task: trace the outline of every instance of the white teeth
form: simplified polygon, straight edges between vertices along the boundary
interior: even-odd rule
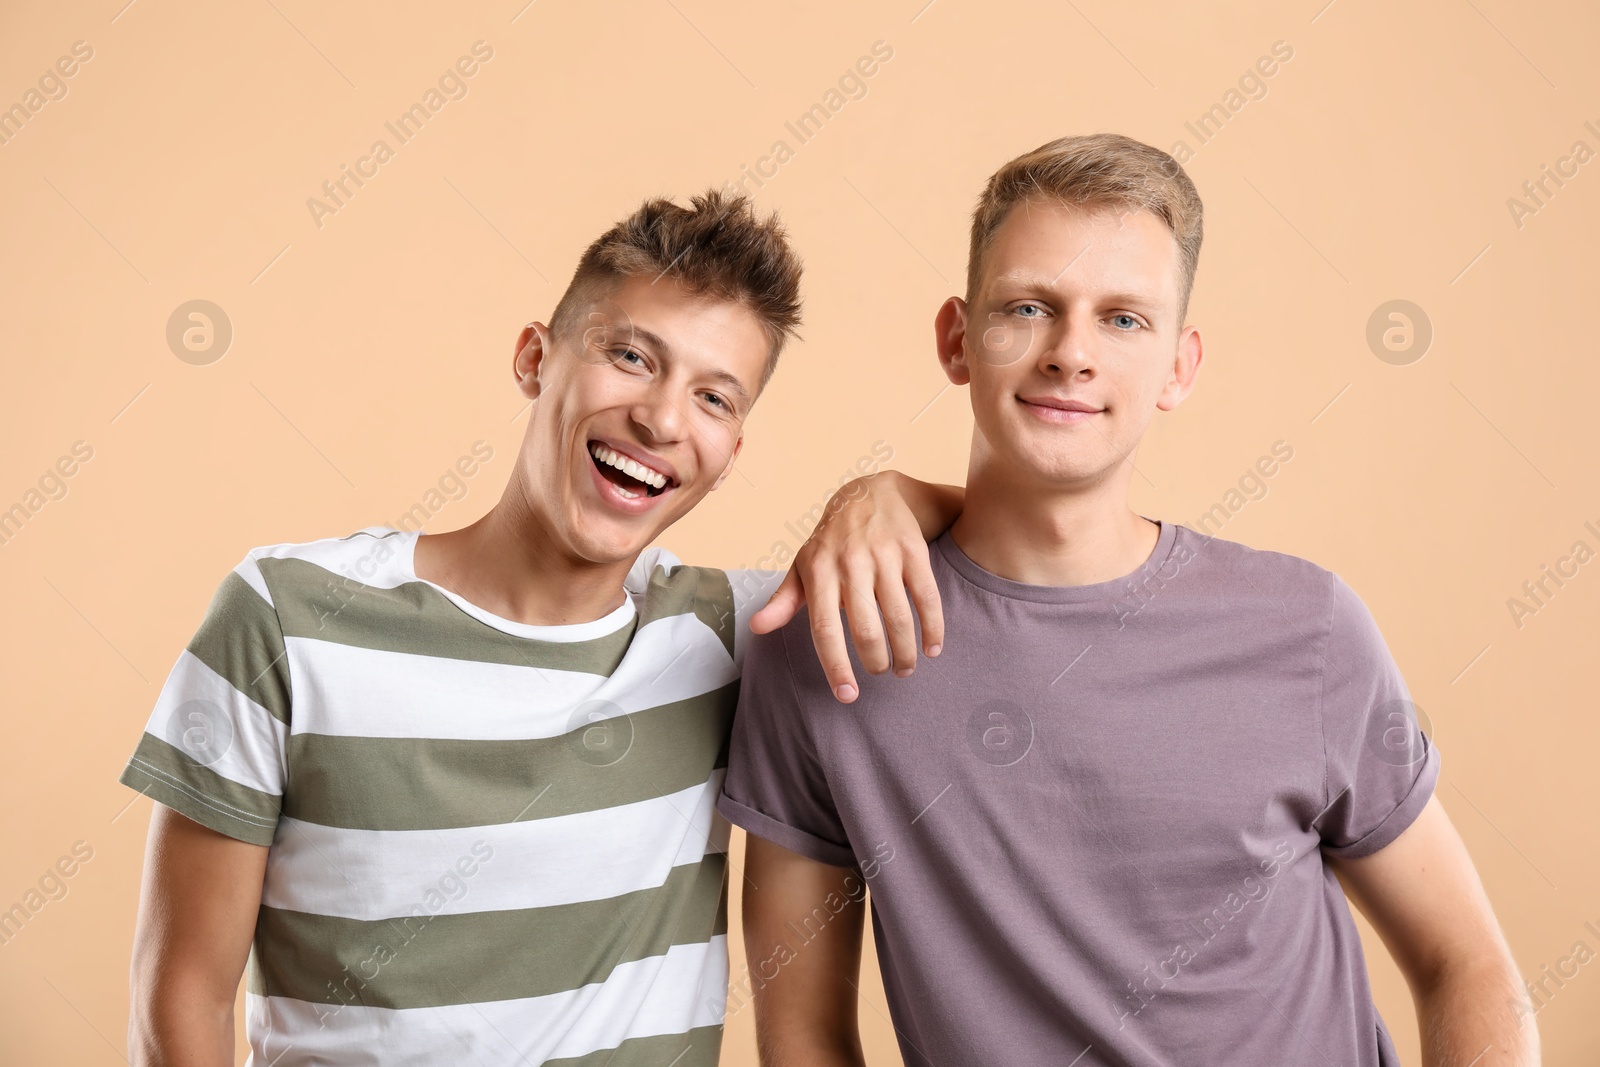
[[[666,476],[649,468],[602,445],[596,443],[591,446],[591,454],[598,460],[658,489],[664,488],[668,480]],[[617,487],[625,496],[634,497],[639,495]]]

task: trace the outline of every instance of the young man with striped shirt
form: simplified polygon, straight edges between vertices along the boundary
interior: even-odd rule
[[[256,548],[223,580],[198,631],[176,664],[121,781],[155,799],[133,957],[130,1050],[134,1064],[231,1064],[234,997],[244,974],[251,1065],[523,1064],[708,1067],[718,1060],[726,979],[726,823],[716,812],[749,620],[781,576],[685,566],[650,543],[726,478],[741,447],[743,423],[799,319],[799,265],[775,219],[758,219],[747,201],[711,193],[687,207],[652,200],[589,247],[548,325],[532,322],[518,337],[513,367],[519,390],[532,402],[527,433],[502,500],[477,523],[443,535],[372,526],[346,537]],[[909,619],[906,589],[927,618],[932,577],[923,543],[953,519],[960,494],[889,474],[847,487],[853,503],[826,521],[767,613],[768,629],[795,611],[802,577],[816,616],[838,618],[841,593],[875,590],[890,621]],[[872,669],[915,661],[904,627],[855,636]],[[825,627],[817,639],[837,673],[844,651]]]

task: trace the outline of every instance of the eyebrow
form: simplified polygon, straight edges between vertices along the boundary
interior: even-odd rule
[[[749,392],[739,378],[730,372],[720,368],[712,368],[706,372],[707,376],[721,384],[730,392],[735,394],[741,405],[748,407],[750,403]],[[671,346],[657,334],[641,326],[629,324],[628,328],[632,334],[667,358],[671,358],[673,354]]]
[[[729,392],[736,394],[740,404],[747,407],[750,402],[749,394],[742,382],[730,372],[719,369],[715,369],[707,373],[715,380],[724,384]]]
[[[994,278],[994,284],[1010,283],[1026,288],[1045,290],[1050,288],[1055,279],[1048,279],[1042,274],[1029,270],[1017,270]],[[1159,308],[1160,300],[1151,293],[1135,290],[1129,290],[1102,294],[1100,299],[1107,302],[1137,304],[1152,308]]]

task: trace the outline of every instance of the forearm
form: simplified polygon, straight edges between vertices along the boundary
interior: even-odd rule
[[[1526,1008],[1527,997],[1510,957],[1450,969],[1428,985],[1414,991],[1425,1067],[1537,1067],[1540,1057],[1538,1036],[1531,1009]]]
[[[947,529],[961,513],[965,497],[965,487],[919,481],[898,471],[888,470],[871,476],[871,478],[887,478],[895,487],[914,516],[925,540],[932,541]]]

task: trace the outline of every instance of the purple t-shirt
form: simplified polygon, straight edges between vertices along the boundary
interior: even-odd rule
[[[852,706],[835,703],[813,651],[805,616],[749,644],[720,812],[749,831],[819,862],[861,870],[871,890],[873,929],[894,1025],[906,1064],[1196,1065],[1389,1067],[1399,1061],[1372,1000],[1357,930],[1326,856],[1364,856],[1392,842],[1419,814],[1437,783],[1439,754],[1418,728],[1403,679],[1362,600],[1336,575],[1294,556],[1256,550],[1162,522],[1156,549],[1140,569],[1116,581],[1073,587],[1023,585],[982,570],[944,533],[930,552],[946,619],[944,651],[905,679],[869,675],[854,661],[861,694]],[[800,952],[812,926],[798,923],[790,950]]]

